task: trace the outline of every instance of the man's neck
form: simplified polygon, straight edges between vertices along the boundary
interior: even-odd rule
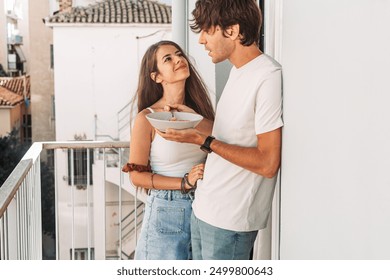
[[[234,51],[230,57],[229,56],[229,61],[237,68],[239,68],[251,61],[262,54],[262,53],[255,43],[249,46],[244,46],[238,43]]]

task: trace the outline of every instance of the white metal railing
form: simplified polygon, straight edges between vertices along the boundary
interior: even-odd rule
[[[42,259],[42,240],[41,217],[41,203],[40,166],[35,163],[40,159],[38,154],[35,153],[30,149],[16,167],[0,189],[0,255],[1,259],[37,260]]]
[[[6,181],[0,189],[0,259],[42,259],[41,181],[40,172],[40,156],[43,150],[54,150],[55,168],[54,167],[55,183],[56,259],[77,259],[81,257],[76,251],[81,248],[87,253],[80,258],[91,259],[116,259],[131,255],[133,249],[124,250],[129,239],[129,231],[133,234],[136,241],[138,228],[140,222],[139,213],[140,205],[143,201],[137,198],[135,189],[130,186],[127,175],[120,171],[122,164],[127,161],[129,142],[113,141],[109,142],[89,141],[70,141],[66,142],[44,142],[34,143]],[[75,182],[75,169],[79,168],[74,160],[76,150],[86,149],[86,182],[80,186],[80,182]],[[116,243],[116,253],[110,256],[106,253],[113,250],[112,244]],[[134,222],[124,218],[133,212]],[[94,169],[92,185],[90,179],[90,167]],[[111,152],[117,156],[117,162],[113,163]],[[109,172],[114,172],[114,176],[110,176]],[[93,157],[89,157],[89,153],[93,153]],[[93,165],[89,161],[94,160]],[[110,244],[109,238],[113,240]]]

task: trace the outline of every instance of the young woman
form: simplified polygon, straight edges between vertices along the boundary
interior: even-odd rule
[[[205,86],[197,72],[183,51],[176,43],[169,41],[161,41],[148,48],[142,60],[136,98],[137,98],[138,113],[135,119],[131,134],[129,163],[122,170],[130,173],[131,182],[136,186],[148,189],[148,194],[140,237],[137,245],[135,259],[191,259],[191,251],[190,220],[192,210],[191,206],[193,198],[191,190],[195,188],[197,180],[203,178],[203,172],[206,153],[200,150],[197,145],[168,141],[158,135],[145,117],[148,113],[163,111],[171,104],[180,104],[175,108],[188,112],[196,112],[205,117],[196,128],[210,134],[214,117],[214,111]]]

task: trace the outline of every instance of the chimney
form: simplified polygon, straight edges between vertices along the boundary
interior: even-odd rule
[[[59,10],[60,12],[69,11],[72,7],[72,0],[59,0]]]

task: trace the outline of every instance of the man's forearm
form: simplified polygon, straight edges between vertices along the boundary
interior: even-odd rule
[[[277,173],[280,166],[281,148],[281,127],[273,131],[258,135],[257,136],[258,142],[256,147],[244,147],[225,143],[217,139],[213,140],[210,146],[211,150],[223,158],[234,164],[268,178],[274,177]]]
[[[256,147],[242,147],[225,143],[216,139],[211,143],[211,147],[212,151],[228,161],[250,171],[268,178],[271,178],[275,176],[279,168],[280,162],[280,152],[275,149],[273,152],[264,152],[260,150]]]

